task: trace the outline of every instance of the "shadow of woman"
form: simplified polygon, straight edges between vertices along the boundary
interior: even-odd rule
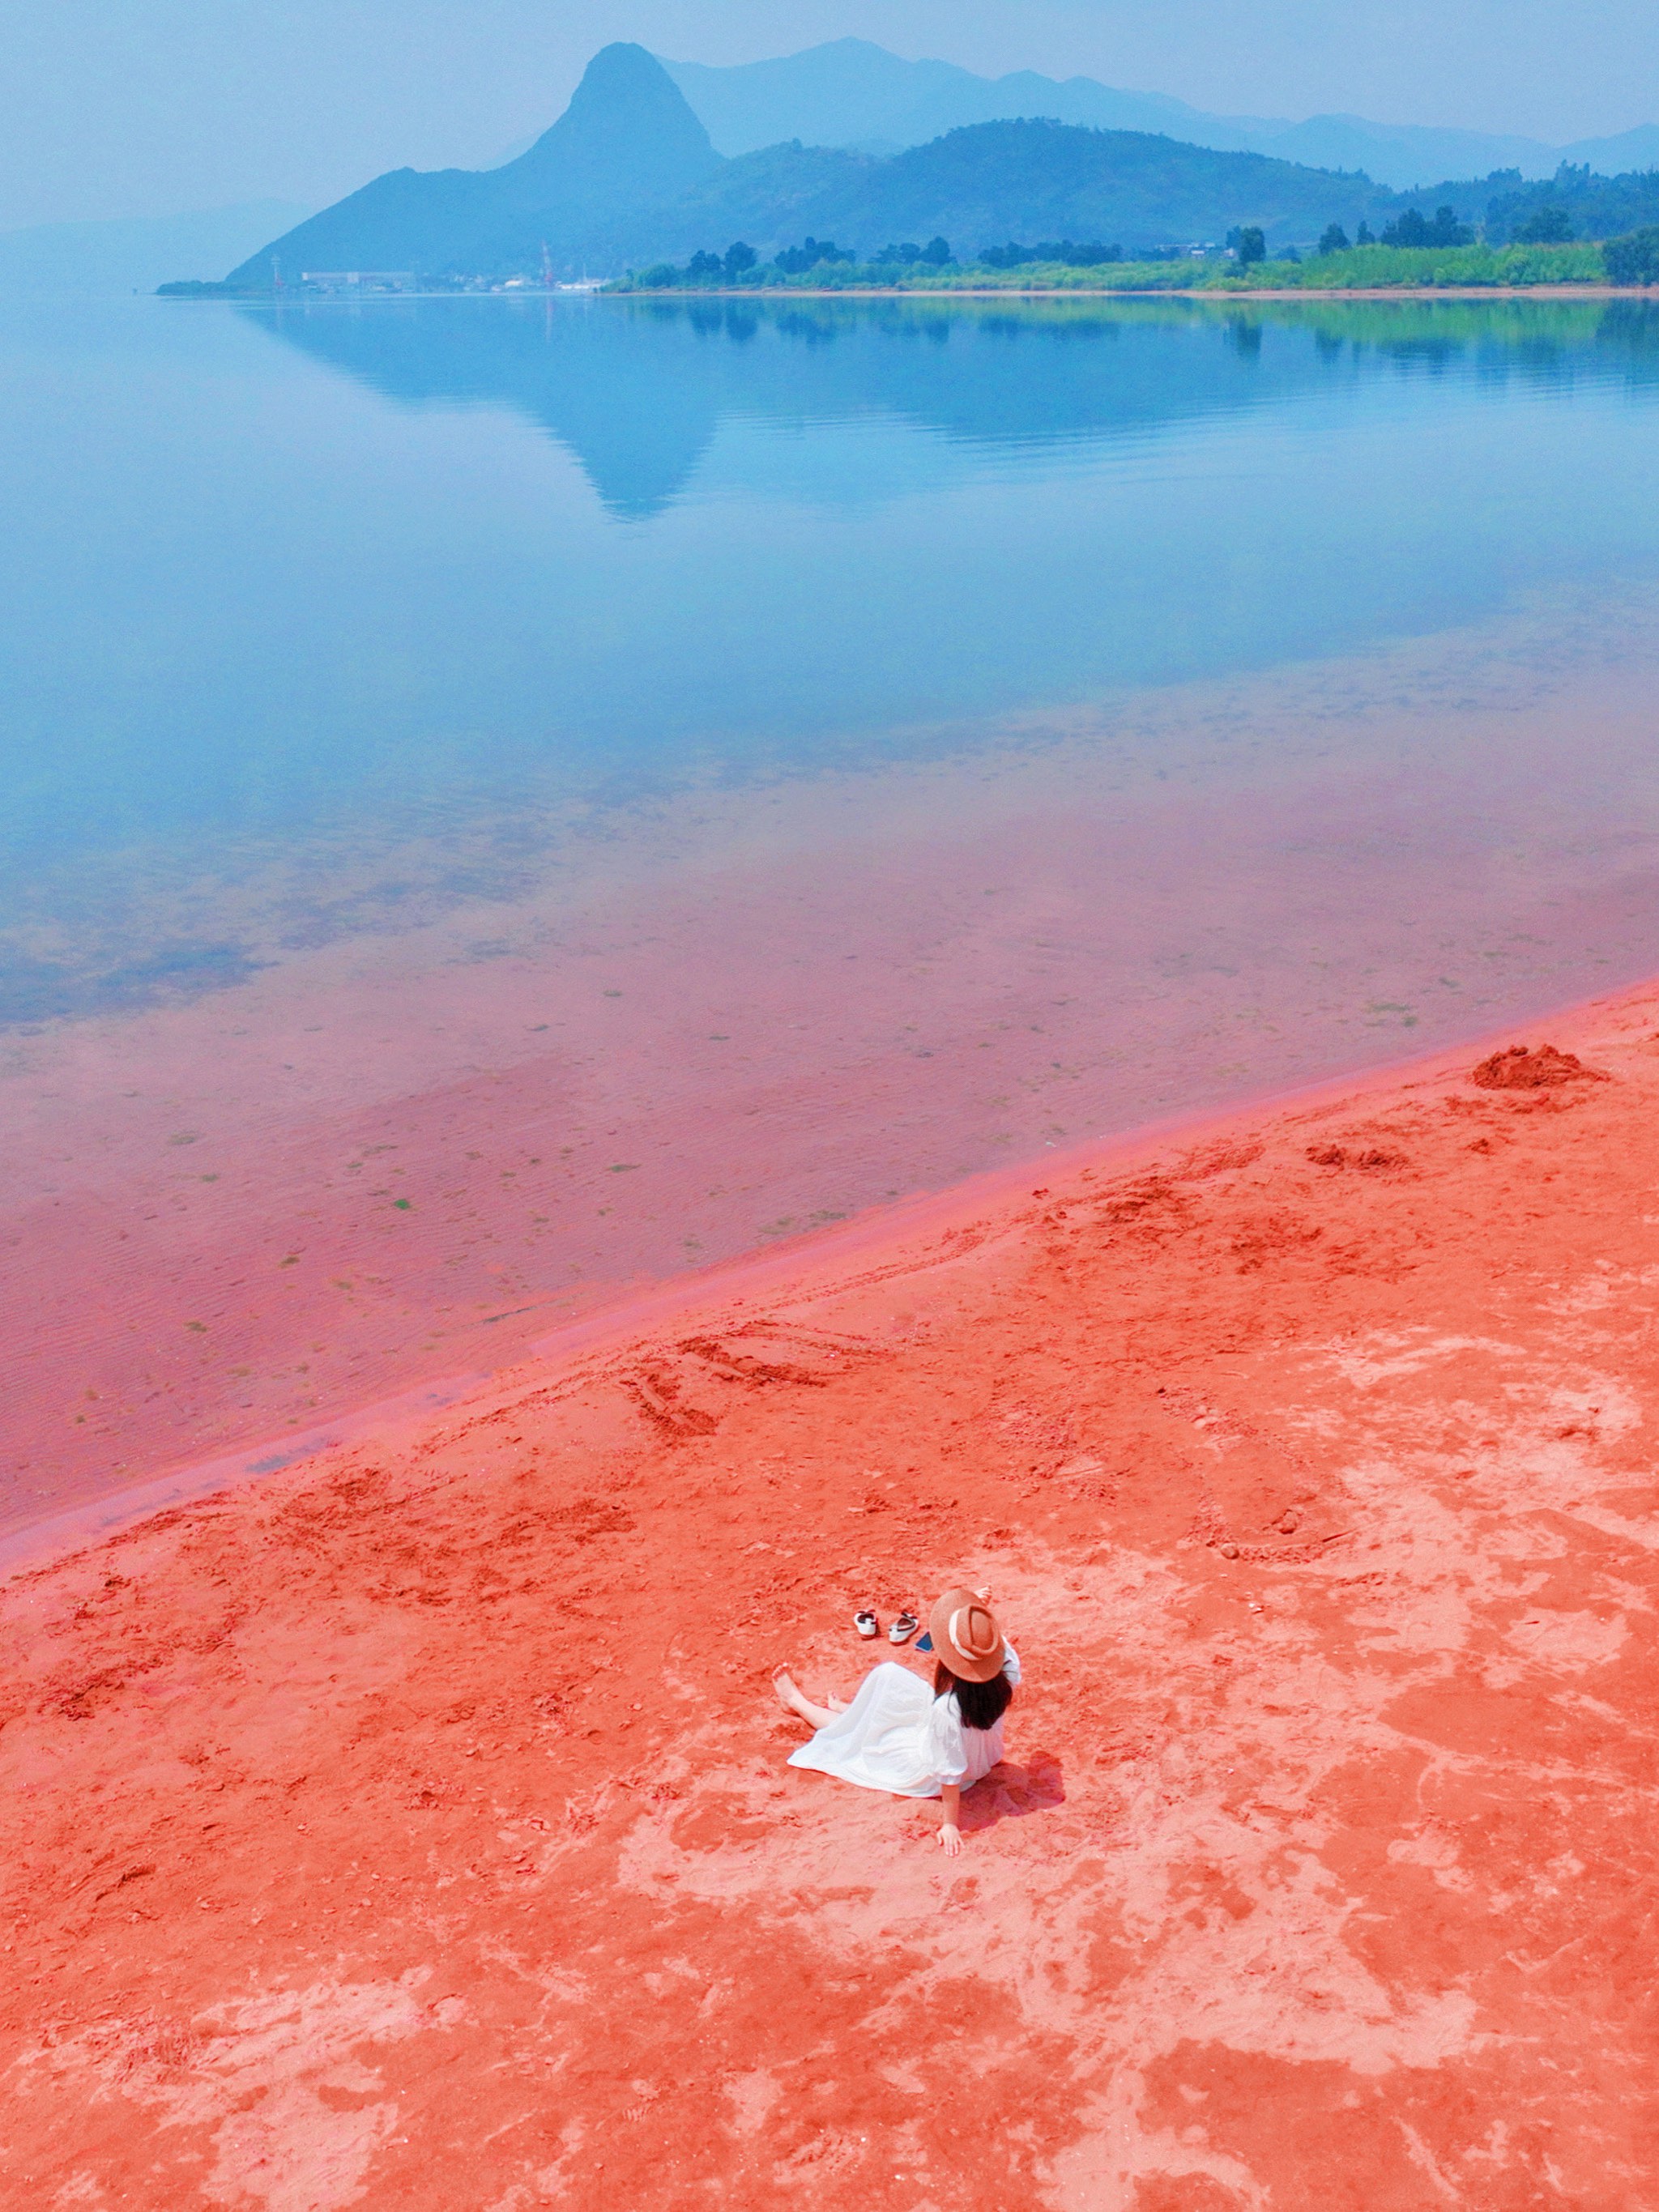
[[[1003,1760],[963,1795],[959,1825],[964,1835],[985,1832],[1005,1820],[1021,1818],[1055,1808],[1066,1802],[1063,1773],[1058,1759],[1037,1751],[1024,1766]]]

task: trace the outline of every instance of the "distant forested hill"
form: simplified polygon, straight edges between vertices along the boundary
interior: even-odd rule
[[[1487,234],[1496,244],[1541,233],[1552,238],[1603,240],[1659,222],[1659,169],[1633,172],[1611,178],[1594,174],[1587,166],[1563,166],[1552,179],[1523,186],[1519,184],[1492,198],[1487,210]]]
[[[1097,239],[1133,250],[1221,240],[1235,227],[1260,226],[1270,248],[1312,243],[1328,224],[1378,228],[1403,207],[1453,204],[1462,220],[1479,219],[1494,185],[1520,183],[1517,174],[1399,195],[1358,174],[1316,169],[1256,153],[1213,150],[1145,131],[1099,130],[1040,120],[994,120],[968,126],[888,157],[792,142],[724,160],[662,65],[638,46],[614,44],[596,55],[564,115],[521,157],[490,172],[392,172],[282,236],[230,272],[229,285],[254,291],[313,270],[407,270],[417,276],[497,277],[538,271],[544,254],[560,273],[610,274],[743,240],[764,258],[811,234],[873,256],[890,242],[944,236],[964,260],[1009,239]]]
[[[1364,177],[1315,170],[1255,154],[1217,152],[1143,132],[1103,131],[1031,119],[970,125],[884,161],[823,149],[809,154],[780,149],[738,158],[688,194],[679,213],[684,226],[666,249],[706,244],[723,232],[761,246],[811,233],[878,250],[888,240],[945,235],[963,258],[1009,238],[1104,238],[1131,248],[1221,238],[1235,225],[1260,224],[1271,242],[1314,240],[1328,222],[1385,222],[1399,204],[1397,197]]]

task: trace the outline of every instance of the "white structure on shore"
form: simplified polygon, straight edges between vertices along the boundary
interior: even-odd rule
[[[319,271],[303,270],[301,274],[301,285],[326,292],[358,291],[397,292],[415,289],[417,279],[413,272],[378,270]]]

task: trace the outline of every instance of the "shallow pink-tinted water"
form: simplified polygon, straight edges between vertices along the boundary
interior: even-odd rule
[[[0,1093],[14,1365],[0,1422],[1,1522],[14,1526],[185,1462],[270,1441],[433,1378],[488,1367],[629,1286],[734,1256],[891,1198],[1096,1136],[1415,1054],[1645,975],[1659,962],[1659,817],[1650,660],[1547,654],[1468,640],[1152,701],[1109,720],[1082,715],[937,764],[684,800],[593,846],[544,891],[283,959],[233,988],[167,1007],[62,1024],[15,1040]]]

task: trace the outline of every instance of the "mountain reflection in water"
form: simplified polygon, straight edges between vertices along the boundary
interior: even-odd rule
[[[1644,301],[1231,304],[1090,300],[1004,304],[913,298],[878,302],[813,300],[781,305],[713,297],[683,301],[386,301],[353,311],[326,305],[248,313],[294,345],[404,404],[493,403],[511,407],[554,435],[576,456],[610,513],[635,519],[659,514],[683,494],[723,416],[755,415],[780,422],[827,422],[879,411],[952,439],[1012,446],[1130,436],[1287,400],[1330,384],[1407,368],[1555,384],[1609,376],[1659,381],[1659,305]]]

